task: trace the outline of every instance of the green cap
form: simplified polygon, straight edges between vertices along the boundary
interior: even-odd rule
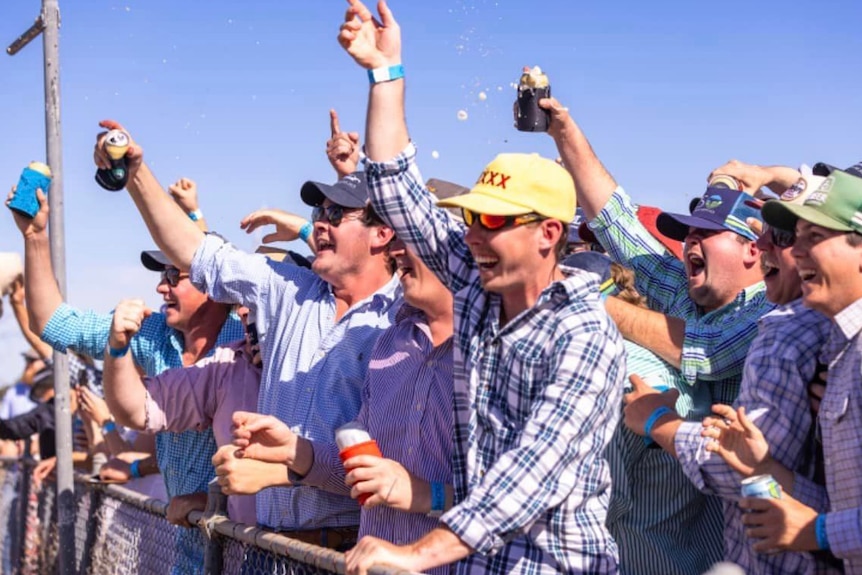
[[[810,194],[802,205],[776,200],[770,200],[763,205],[762,212],[763,219],[770,225],[784,230],[794,230],[798,218],[832,230],[862,233],[862,179],[841,171],[836,170],[824,180],[820,186]]]

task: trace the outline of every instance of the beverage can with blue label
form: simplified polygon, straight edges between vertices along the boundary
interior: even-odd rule
[[[767,474],[754,476],[747,478],[742,481],[741,493],[743,497],[749,498],[782,499],[780,487],[777,481],[771,475]]]

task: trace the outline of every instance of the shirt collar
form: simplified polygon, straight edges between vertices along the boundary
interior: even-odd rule
[[[859,299],[844,309],[835,316],[834,320],[840,330],[846,339],[849,340],[856,336],[862,329],[862,299]]]

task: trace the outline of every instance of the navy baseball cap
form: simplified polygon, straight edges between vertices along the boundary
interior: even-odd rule
[[[747,193],[720,187],[709,187],[693,208],[690,215],[661,212],[656,221],[658,231],[674,240],[683,241],[688,234],[690,227],[709,230],[726,230],[734,232],[754,242],[758,237],[745,221],[751,217],[762,221],[761,211],[747,202],[755,202],[754,197]]]
[[[142,251],[140,255],[143,266],[149,270],[159,272],[163,271],[168,267],[175,267],[163,252],[156,250],[150,250],[148,251]]]
[[[812,171],[815,176],[829,176],[832,172],[837,170],[842,171],[854,176],[862,178],[862,162],[860,162],[842,170],[831,165],[822,162],[818,162],[813,166]]]
[[[333,185],[310,181],[304,183],[301,189],[301,199],[308,205],[314,207],[321,206],[327,198],[333,203],[348,208],[360,208],[365,207],[369,200],[369,194],[365,171],[356,171],[342,178]]]

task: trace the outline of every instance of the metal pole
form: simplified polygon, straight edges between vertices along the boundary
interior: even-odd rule
[[[64,240],[62,138],[60,108],[59,35],[60,17],[58,0],[43,0],[41,19],[44,24],[43,41],[45,105],[45,118],[47,161],[52,171],[53,179],[49,196],[51,259],[59,289],[65,300],[66,293],[65,244]],[[75,520],[76,510],[72,458],[72,423],[69,398],[68,360],[65,354],[54,353],[54,372],[57,464],[57,497],[60,575],[70,575],[75,573]]]

